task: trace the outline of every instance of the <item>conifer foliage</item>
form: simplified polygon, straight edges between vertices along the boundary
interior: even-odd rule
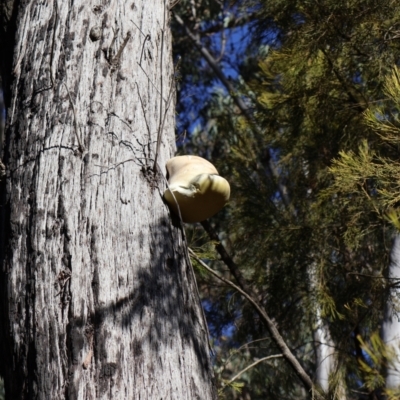
[[[208,8],[206,2],[182,1],[175,11],[197,37],[197,51],[202,46],[210,50],[224,75],[231,73],[226,66],[234,57],[228,45],[224,53],[215,35],[224,35],[234,41],[240,26],[247,26],[247,49],[234,65],[238,79],[229,81],[235,91],[208,77],[212,69],[192,47],[185,55],[185,43],[193,43],[177,23],[175,52],[183,57],[179,65],[197,65],[196,75],[186,66],[181,71],[181,97],[190,94],[193,81],[212,94],[204,98],[195,130],[185,113],[180,128],[188,128],[191,141],[181,152],[196,151],[212,159],[221,174],[227,177],[232,187],[232,199],[228,208],[210,222],[240,272],[239,280],[222,255],[213,254],[213,243],[199,236],[200,227],[191,228],[192,245],[200,257],[226,277],[239,283],[242,278],[260,305],[269,313],[286,343],[315,384],[316,390],[328,399],[365,399],[384,396],[386,371],[396,368],[396,354],[381,341],[379,329],[393,306],[393,279],[386,279],[393,238],[400,227],[398,207],[400,78],[396,66],[400,60],[400,5],[395,1],[360,0],[338,1],[271,0],[227,4],[219,1],[219,10]],[[220,393],[228,398],[307,398],[312,395],[294,374],[267,328],[252,306],[233,289],[215,280],[199,264],[200,284],[216,348],[215,366],[220,383]],[[250,116],[238,105],[237,97],[243,101]],[[326,383],[321,376],[321,367],[327,368]],[[199,17],[205,9],[210,10],[205,21]],[[396,396],[396,390],[392,386],[387,395]],[[221,27],[218,21],[230,21]]]

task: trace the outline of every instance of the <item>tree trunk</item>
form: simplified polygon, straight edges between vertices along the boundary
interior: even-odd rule
[[[316,354],[315,353],[316,365],[315,380],[318,386],[320,386],[325,393],[329,393],[329,379],[331,374],[335,372],[336,368],[335,348],[327,325],[323,321],[320,314],[320,309],[317,305],[316,314],[316,325],[313,334],[314,337]]]
[[[317,302],[314,303],[314,319],[313,334],[315,353],[315,361],[316,365],[315,380],[317,387],[320,387],[325,394],[331,394],[331,398],[337,400],[345,400],[346,396],[344,382],[344,378],[334,376],[338,373],[338,365],[337,354],[335,344],[332,338],[328,324],[323,319],[321,313],[321,305]],[[312,293],[318,293],[319,281],[317,267],[314,263],[310,266],[309,278],[310,276],[310,288]]]
[[[316,313],[316,325],[313,333],[315,344],[315,355],[316,363],[315,382],[326,394],[330,393],[332,399],[339,400],[345,400],[346,398],[345,381],[341,375],[334,377],[334,375],[339,374],[338,367],[338,359],[334,341],[332,339],[328,325],[324,322],[320,315],[321,311],[319,306],[317,306]]]
[[[384,321],[382,325],[382,339],[391,349],[391,358],[389,361],[386,373],[386,387],[390,389],[400,389],[400,383],[400,306],[399,300],[400,296],[400,290],[397,282],[400,278],[400,235],[396,235],[393,242],[390,258],[390,263],[388,269],[388,275],[390,287],[388,298],[386,302]]]
[[[8,21],[16,30],[15,41],[8,45],[13,51],[5,54],[14,61],[2,64],[8,110],[3,161],[6,166],[6,177],[2,182],[0,223],[1,299],[1,373],[5,378],[6,397],[10,399],[213,399],[215,395],[205,327],[192,271],[186,260],[185,249],[178,223],[172,224],[170,214],[162,199],[166,180],[153,170],[158,132],[163,125],[158,161],[164,174],[165,161],[174,153],[174,105],[171,101],[174,76],[168,23],[169,11],[163,1],[133,1],[111,0],[96,4],[80,0],[71,2],[38,0],[16,3]],[[10,28],[2,39],[11,41]]]

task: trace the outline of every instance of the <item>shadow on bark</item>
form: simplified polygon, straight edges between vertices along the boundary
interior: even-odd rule
[[[38,252],[28,247],[28,255],[21,264],[10,265],[12,254],[11,243],[21,236],[20,227],[11,223],[10,203],[6,201],[3,181],[0,185],[1,193],[0,225],[4,228],[0,233],[0,264],[3,268],[0,272],[0,286],[3,290],[0,299],[1,321],[1,357],[4,361],[0,371],[5,377],[6,392],[18,398],[25,398],[42,393],[65,393],[66,398],[78,398],[86,386],[98,396],[109,392],[112,387],[120,388],[126,386],[121,380],[137,382],[145,372],[147,380],[153,376],[155,382],[162,381],[158,375],[168,368],[169,376],[181,373],[187,388],[188,398],[210,398],[209,394],[202,396],[205,385],[201,386],[201,381],[210,382],[212,374],[207,337],[192,270],[187,263],[178,222],[165,217],[150,225],[144,220],[133,227],[128,239],[116,230],[114,242],[135,243],[127,252],[138,252],[122,259],[132,260],[132,266],[121,265],[122,274],[129,275],[129,279],[121,283],[118,276],[113,276],[111,270],[104,274],[96,257],[107,250],[95,247],[90,249],[90,264],[82,269],[83,278],[74,268],[82,262],[68,246],[74,242],[62,225],[65,221],[61,218],[61,227],[56,235],[64,246],[63,253],[38,257]],[[17,305],[10,301],[10,288],[8,272],[10,268],[20,269],[24,298]],[[105,275],[110,277],[110,298],[116,298],[110,303],[101,302],[105,292],[100,292]],[[87,230],[82,232],[82,243],[96,242],[96,233],[88,225]],[[57,276],[66,266],[72,273],[69,283],[61,286]],[[47,311],[42,314],[37,305],[36,290],[41,288]],[[18,338],[13,335],[12,324],[20,323],[19,331],[25,336]],[[87,310],[87,314],[79,311],[74,315],[72,302],[82,302],[81,310]],[[87,282],[87,286],[71,290],[70,282]],[[33,231],[31,223],[24,234],[25,240],[31,237]],[[92,346],[93,354],[85,367],[87,354]],[[34,322],[29,326],[27,316],[31,316]],[[16,344],[20,350],[16,355]],[[37,371],[45,371],[41,376]],[[198,380],[192,378],[197,375]]]
[[[120,368],[117,363],[104,362],[107,358],[110,329],[109,325],[132,331],[131,346],[135,363],[135,376],[143,367],[152,368],[151,364],[154,360],[162,364],[165,358],[165,349],[173,349],[172,342],[180,339],[182,351],[192,347],[202,371],[202,379],[210,380],[212,375],[208,347],[208,340],[192,272],[187,264],[178,223],[174,221],[174,227],[168,219],[161,219],[159,223],[150,227],[150,250],[151,258],[150,265],[137,265],[132,267],[139,272],[136,274],[137,282],[128,295],[106,306],[98,306],[98,286],[99,275],[96,266],[92,283],[95,302],[95,312],[90,315],[87,321],[79,318],[70,319],[68,335],[74,345],[70,349],[74,353],[74,347],[80,350],[84,347],[82,332],[87,329],[88,321],[93,329],[94,355],[96,362],[101,362],[100,378],[104,378],[104,386],[100,380],[100,393],[109,389],[108,379],[122,375],[117,373]],[[139,243],[146,243],[142,236],[142,232],[138,229],[137,239]],[[74,388],[70,387],[70,395],[74,395]],[[150,349],[151,360],[147,359]],[[71,354],[70,361],[74,359],[74,354]],[[183,362],[184,357],[179,356]]]

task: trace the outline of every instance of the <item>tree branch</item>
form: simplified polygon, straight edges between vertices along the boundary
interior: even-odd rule
[[[266,312],[253,297],[229,280],[221,276],[209,267],[194,253],[192,249],[188,248],[188,250],[192,257],[197,261],[209,272],[214,276],[223,282],[236,290],[249,301],[260,317],[263,321],[276,345],[281,351],[283,356],[300,379],[307,390],[311,392],[314,399],[319,400],[323,400],[324,398],[315,388],[311,379],[289,348],[273,322]]]
[[[282,358],[283,356],[282,354],[278,354],[276,355],[272,355],[264,357],[260,359],[249,365],[238,373],[225,384],[222,389],[229,385],[242,375],[244,373],[258,364],[264,361],[275,358]]]
[[[220,255],[222,260],[227,266],[241,288],[248,293],[253,297],[256,298],[256,295],[248,285],[241,273],[237,265],[230,256],[223,245],[218,235],[212,227],[209,221],[206,220],[201,222],[201,224],[207,233],[211,241],[215,242],[215,247],[217,251]]]

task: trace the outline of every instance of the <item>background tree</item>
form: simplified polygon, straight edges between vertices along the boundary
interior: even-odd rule
[[[354,200],[354,219],[356,220],[361,211],[360,204],[364,204],[384,221],[390,221],[396,230],[391,248],[390,261],[385,276],[387,280],[385,285],[386,291],[385,313],[381,331],[382,341],[376,336],[369,346],[364,344],[365,349],[374,361],[373,366],[363,365],[365,369],[369,369],[374,373],[375,377],[379,376],[381,381],[386,377],[386,389],[389,398],[393,399],[398,398],[400,383],[398,379],[400,369],[399,358],[399,341],[400,333],[398,313],[399,309],[398,303],[399,255],[399,247],[398,182],[399,167],[398,158],[399,128],[398,124],[400,84],[400,77],[398,67],[394,67],[390,74],[385,78],[384,96],[380,101],[372,105],[364,115],[367,124],[376,135],[379,140],[375,146],[371,147],[367,141],[363,142],[356,151],[343,151],[333,164],[331,170],[335,178],[335,185],[329,190],[345,199],[350,195]]]
[[[205,325],[196,295],[195,283],[178,223],[173,224],[161,197],[165,188],[164,163],[174,153],[174,74],[168,25],[170,3],[165,1],[128,3],[116,0],[94,6],[81,1],[55,2],[1,2],[2,77],[7,115],[3,160],[7,174],[1,183],[0,243],[1,277],[1,374],[5,379],[6,396],[11,399],[34,398],[150,398],[215,398]]]

